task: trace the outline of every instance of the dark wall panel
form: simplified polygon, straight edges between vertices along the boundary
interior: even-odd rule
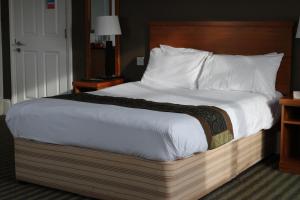
[[[148,23],[152,21],[169,21],[167,20],[176,21],[212,20],[292,20],[297,22],[300,14],[299,10],[300,6],[300,0],[294,0],[287,1],[279,0],[257,0],[247,1],[227,0],[225,1],[217,0],[147,0],[120,0],[120,16],[123,35],[121,37],[121,63],[123,70],[123,75],[127,77],[130,80],[138,80],[142,77],[145,67],[136,66],[136,56],[147,56]],[[295,42],[295,48],[293,64],[293,70],[294,88],[299,89],[300,91],[300,79],[295,78],[300,75],[300,67],[299,63],[300,57],[295,55],[300,55],[299,42]]]
[[[1,21],[2,41],[2,50],[3,70],[3,90],[4,88],[3,94],[5,99],[10,99],[11,97],[11,77],[10,58],[10,39],[9,32],[9,12],[8,14],[9,9],[9,5],[8,0],[1,0]]]
[[[76,80],[84,78],[85,74],[85,57],[86,59],[85,52],[85,36],[84,23],[85,25],[84,18],[85,11],[84,9],[85,7],[84,0],[76,0],[72,1],[72,38],[73,66],[73,79]]]
[[[294,44],[293,54],[293,58],[292,75],[292,85],[294,90],[300,90],[300,58],[300,39],[297,39]]]

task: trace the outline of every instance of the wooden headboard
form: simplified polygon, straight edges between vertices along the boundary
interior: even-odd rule
[[[149,48],[151,49],[162,44],[170,45],[176,47],[182,47],[200,49],[210,51],[219,54],[229,54],[252,55],[269,53],[274,52],[280,52],[284,53],[284,57],[277,75],[276,89],[286,95],[290,95],[291,81],[291,62],[292,50],[293,28],[293,22],[261,21],[257,22],[231,21],[227,22],[223,21],[202,21],[200,22],[156,22],[150,23]]]

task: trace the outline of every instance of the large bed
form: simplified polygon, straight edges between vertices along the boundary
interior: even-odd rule
[[[124,108],[116,110],[113,106],[108,108],[100,105],[85,105],[81,102],[68,102],[56,99],[45,99],[22,103],[20,111],[17,104],[10,113],[16,113],[21,120],[12,122],[8,119],[10,124],[19,124],[10,127],[15,137],[15,152],[16,174],[17,180],[25,181],[102,199],[198,199],[230,180],[266,156],[274,152],[276,145],[276,126],[271,127],[279,117],[278,104],[279,95],[272,99],[259,95],[240,92],[223,93],[219,91],[199,91],[189,95],[189,90],[172,90],[164,91],[154,87],[147,87],[138,82],[126,84],[95,92],[92,94],[136,98],[142,95],[147,100],[199,105],[198,97],[205,104],[220,107],[228,113],[232,121],[234,132],[234,140],[212,150],[207,150],[207,144],[195,146],[193,142],[202,140],[200,134],[189,132],[189,137],[177,133],[175,128],[171,146],[169,134],[165,137],[144,131],[146,126],[153,126],[153,122],[162,127],[161,121],[169,119],[187,120],[178,127],[188,124],[193,127],[192,120],[181,114],[168,113],[163,115],[158,112]],[[274,52],[281,52],[285,54],[277,75],[276,88],[283,95],[288,95],[290,91],[290,81],[292,37],[292,23],[288,22],[159,22],[150,24],[149,49],[165,44],[174,46],[208,50],[217,53],[252,55]],[[95,116],[86,111],[87,110],[108,109],[105,118],[125,126],[114,126],[119,141],[113,144],[109,142],[113,134],[96,132],[99,122],[94,120]],[[119,113],[131,113],[127,116],[142,116],[135,124],[141,130],[128,128],[129,119],[123,120],[126,116]],[[34,118],[37,124],[33,126],[27,126]],[[267,122],[262,126],[255,126],[260,122]],[[97,148],[97,144],[102,142],[102,148]],[[146,119],[150,115],[157,120]],[[69,123],[73,123],[74,127],[65,126]],[[241,121],[243,117],[252,120]],[[72,136],[72,140],[64,140]],[[113,111],[117,116],[112,115]]]

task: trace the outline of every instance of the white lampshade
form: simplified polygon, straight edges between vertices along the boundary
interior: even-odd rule
[[[96,18],[95,33],[97,35],[121,35],[121,30],[119,21],[118,16],[99,16]]]

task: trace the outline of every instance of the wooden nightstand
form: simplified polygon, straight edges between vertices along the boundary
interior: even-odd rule
[[[300,99],[287,98],[283,98],[279,101],[282,106],[281,129],[281,133],[280,158],[280,162],[279,166],[282,171],[295,173],[300,174]]]
[[[107,80],[93,80],[75,81],[73,83],[73,88],[75,93],[85,92],[89,91],[93,91],[109,87],[117,85],[124,83],[124,79],[122,78],[113,78],[115,79]]]

